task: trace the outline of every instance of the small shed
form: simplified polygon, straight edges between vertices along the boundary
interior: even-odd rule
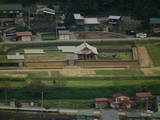
[[[24,55],[18,54],[20,53],[16,53],[16,55],[7,55],[7,59],[10,60],[24,60]]]
[[[17,40],[17,41],[21,41],[28,42],[32,40],[32,33],[30,32],[16,32]]]
[[[81,14],[77,13],[75,15],[74,13],[74,18],[77,25],[82,26],[80,25],[84,25],[84,19],[85,19]]]
[[[109,16],[107,22],[109,25],[116,25],[120,24],[121,18],[121,16]]]
[[[70,31],[68,30],[62,30],[58,31],[59,35],[59,39],[62,40],[70,40]]]
[[[154,33],[160,33],[160,18],[150,18],[150,24]]]
[[[100,109],[106,108],[109,107],[109,99],[105,98],[95,98],[95,108]]]

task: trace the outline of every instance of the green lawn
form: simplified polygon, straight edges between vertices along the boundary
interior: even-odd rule
[[[149,53],[153,61],[155,66],[160,66],[160,43],[157,43],[153,44],[148,44],[147,47]]]
[[[8,60],[6,55],[0,55],[0,63],[15,62],[15,60]]]
[[[142,71],[138,70],[97,70],[96,73],[97,75],[101,75],[114,76],[140,76],[144,75]]]
[[[23,48],[15,50],[10,51],[8,54],[15,54],[16,52],[23,53],[24,53],[24,49],[37,49],[50,50],[57,50],[59,49],[55,46],[49,46],[47,47],[36,47],[32,48],[28,47],[29,48]]]
[[[47,34],[43,34],[42,37],[43,40],[56,40],[58,38],[51,33],[45,33]]]

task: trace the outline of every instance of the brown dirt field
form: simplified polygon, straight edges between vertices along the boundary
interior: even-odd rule
[[[153,62],[145,46],[139,46],[137,47],[139,60],[141,66],[144,67],[152,66],[153,64]]]
[[[64,69],[60,71],[60,75],[61,74],[64,76],[68,76],[70,77],[75,76],[73,77],[78,76],[84,76],[95,75],[96,74],[95,70],[79,69],[81,68],[77,69]]]
[[[93,33],[89,33],[89,32],[84,33],[78,32],[80,33],[75,33],[76,38],[79,39],[102,39],[115,38],[124,38],[122,36],[118,35],[111,34],[107,33],[95,33],[97,32]]]

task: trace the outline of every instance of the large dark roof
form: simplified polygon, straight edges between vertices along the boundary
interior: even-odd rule
[[[160,24],[160,18],[150,18],[150,24]]]
[[[11,10],[15,11],[22,10],[22,5],[20,4],[0,4],[0,11],[4,10],[8,11],[6,10]]]

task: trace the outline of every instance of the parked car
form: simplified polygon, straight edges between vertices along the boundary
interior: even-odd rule
[[[147,38],[147,33],[137,33],[136,36],[138,38]]]
[[[128,35],[136,35],[136,31],[132,30],[127,30],[126,33]]]

